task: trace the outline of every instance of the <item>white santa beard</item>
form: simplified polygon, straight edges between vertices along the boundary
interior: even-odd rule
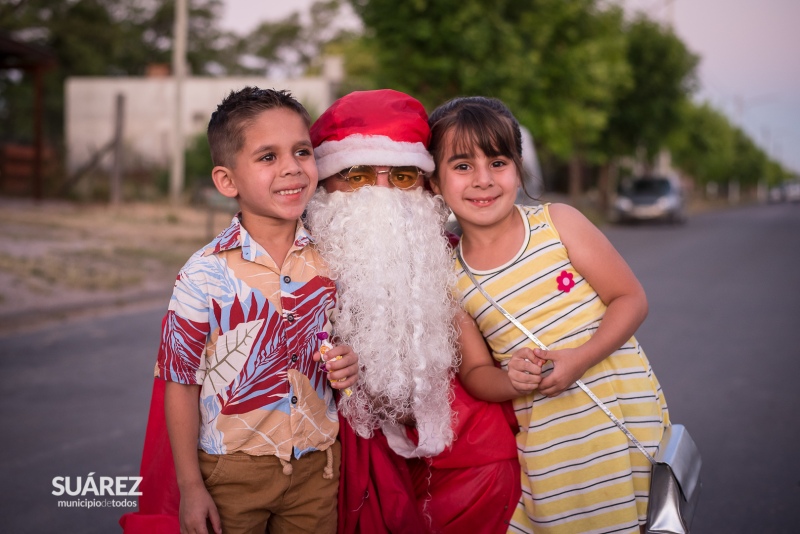
[[[360,377],[351,397],[342,397],[339,408],[359,435],[368,438],[379,424],[396,422],[409,415],[445,444],[452,441],[450,383],[457,360],[453,319],[456,307],[451,292],[454,276],[450,249],[442,230],[445,214],[441,201],[422,190],[408,191],[378,187],[366,187],[351,193],[316,193],[307,210],[308,223],[319,250],[337,280],[339,305],[334,327],[336,335],[359,355]]]

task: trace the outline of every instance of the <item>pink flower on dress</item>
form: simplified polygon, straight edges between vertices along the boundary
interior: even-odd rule
[[[557,286],[558,290],[568,293],[575,285],[573,274],[565,270],[559,274],[556,280],[558,285]]]

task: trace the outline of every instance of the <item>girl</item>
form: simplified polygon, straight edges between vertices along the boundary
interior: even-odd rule
[[[453,99],[435,110],[430,117],[432,132],[430,148],[437,166],[431,185],[452,209],[464,232],[459,246],[465,264],[456,261],[458,297],[469,316],[462,317],[462,363],[458,372],[466,389],[480,399],[495,401],[512,399],[520,427],[517,442],[523,473],[523,493],[509,530],[541,533],[622,532],[638,534],[646,518],[650,471],[650,463],[590,398],[574,384],[580,378],[653,454],[669,418],[664,395],[643,351],[633,335],[648,313],[645,294],[634,274],[603,234],[575,209],[561,204],[527,207],[514,205],[517,189],[522,182],[521,137],[519,124],[505,105],[496,99],[470,97]],[[469,269],[488,294],[552,350],[538,349],[476,289],[464,270]],[[496,368],[482,347],[481,333],[502,369]]]

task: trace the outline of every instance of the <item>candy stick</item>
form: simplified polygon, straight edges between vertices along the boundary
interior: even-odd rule
[[[328,332],[321,332],[316,334],[317,337],[321,342],[319,349],[323,366],[326,361],[325,354],[335,346],[328,341]],[[346,388],[344,391],[348,397],[352,395],[352,391],[350,388]],[[342,358],[342,356],[338,356],[332,359],[337,360]],[[338,381],[345,381],[342,379]]]

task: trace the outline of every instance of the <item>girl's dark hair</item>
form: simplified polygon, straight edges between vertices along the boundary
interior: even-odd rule
[[[502,156],[510,159],[514,162],[523,190],[525,190],[525,170],[522,164],[522,137],[519,123],[505,104],[498,99],[480,96],[454,98],[436,108],[429,116],[431,135],[429,149],[437,166],[431,179],[438,182],[438,172],[444,156],[446,133],[453,131],[454,152],[458,154],[472,155],[474,146],[478,146],[488,158]]]
[[[232,91],[218,106],[216,110],[212,115],[208,125],[207,134],[213,165],[232,167],[237,153],[241,150],[245,142],[244,130],[264,111],[277,108],[285,108],[297,113],[309,128],[311,123],[310,115],[300,102],[295,99],[288,90],[262,89],[248,86],[238,91]]]

